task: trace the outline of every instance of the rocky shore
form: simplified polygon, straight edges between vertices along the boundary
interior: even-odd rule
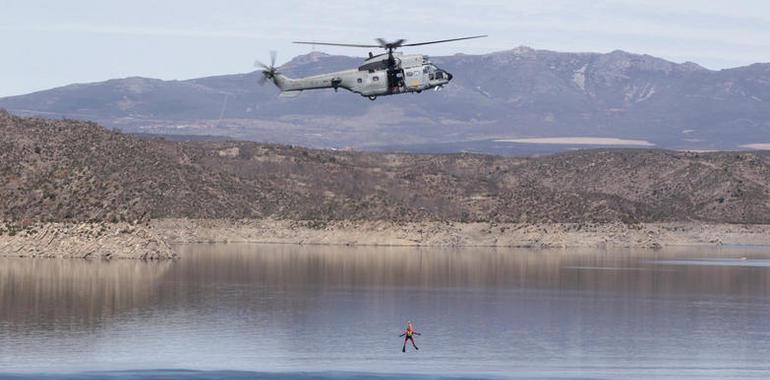
[[[129,223],[37,223],[22,227],[11,223],[0,223],[0,256],[29,257],[49,257],[102,259],[123,258],[149,260],[175,259],[178,255],[149,226]]]

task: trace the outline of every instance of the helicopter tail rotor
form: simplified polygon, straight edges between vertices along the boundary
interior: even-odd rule
[[[276,51],[270,51],[270,65],[265,64],[259,61],[255,61],[254,66],[257,67],[262,68],[262,72],[263,76],[260,79],[258,84],[263,85],[269,80],[273,80],[279,72],[275,66],[277,55]]]

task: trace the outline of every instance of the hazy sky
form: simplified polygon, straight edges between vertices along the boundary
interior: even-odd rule
[[[431,55],[493,52],[524,45],[540,49],[606,52],[617,49],[654,55],[678,62],[693,61],[713,69],[770,61],[770,0],[627,0],[559,1],[536,0],[352,1],[335,0],[313,1],[248,1],[70,0],[64,1],[0,0],[0,96],[20,94],[76,82],[88,82],[135,75],[168,79],[182,79],[203,76],[251,71],[254,59],[266,60],[270,49],[278,50],[280,62],[312,50],[311,46],[291,45],[292,40],[313,40],[366,43],[377,37],[417,41],[477,34],[490,34],[488,39],[414,48],[410,50]],[[366,50],[327,47],[320,50],[335,54],[364,55]]]

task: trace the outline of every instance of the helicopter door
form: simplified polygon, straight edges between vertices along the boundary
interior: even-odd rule
[[[404,70],[400,69],[387,70],[388,89],[390,93],[396,93],[403,92],[404,87],[405,83],[404,78]]]

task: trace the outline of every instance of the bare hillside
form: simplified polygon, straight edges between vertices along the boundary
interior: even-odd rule
[[[91,122],[16,117],[4,112],[0,114],[0,219],[20,221],[128,221],[170,217],[211,218],[265,218],[326,221],[339,220],[542,222],[628,222],[699,221],[734,223],[770,223],[770,157],[761,153],[684,153],[655,150],[609,150],[572,152],[539,158],[510,158],[468,154],[434,155],[387,154],[327,151],[243,142],[207,142],[187,143],[141,138],[109,131]]]

